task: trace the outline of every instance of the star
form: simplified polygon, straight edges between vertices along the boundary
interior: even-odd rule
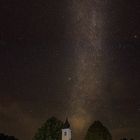
[[[68,77],[68,80],[71,81],[72,79],[72,77]]]

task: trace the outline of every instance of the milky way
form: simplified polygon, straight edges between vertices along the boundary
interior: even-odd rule
[[[70,114],[72,123],[75,130],[78,130],[78,134],[84,133],[87,128],[88,124],[96,118],[96,115],[90,115],[92,114],[90,109],[89,109],[92,103],[92,112],[97,113],[97,112],[102,101],[98,102],[99,98],[101,95],[101,86],[102,82],[101,79],[102,71],[105,70],[104,65],[102,61],[102,50],[103,50],[102,46],[103,22],[102,12],[103,8],[105,8],[103,5],[104,3],[100,1],[93,1],[87,0],[89,1],[72,1],[71,7],[69,7],[69,11],[71,14],[70,21],[71,31],[67,31],[70,35],[71,40],[75,43],[73,43],[74,51],[74,55],[75,67],[73,72],[74,78],[74,82],[70,93],[71,95],[69,108],[70,110]]]

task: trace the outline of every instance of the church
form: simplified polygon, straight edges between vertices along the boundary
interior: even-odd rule
[[[62,131],[62,140],[71,140],[71,133],[70,124],[67,118],[66,119],[66,120],[63,126]]]

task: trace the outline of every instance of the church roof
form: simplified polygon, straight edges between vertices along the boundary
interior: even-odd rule
[[[63,126],[63,129],[70,128],[70,124],[68,120],[68,118],[66,118],[66,120]]]

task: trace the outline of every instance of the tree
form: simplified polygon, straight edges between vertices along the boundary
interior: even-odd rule
[[[0,133],[0,140],[19,140],[13,136],[9,136],[2,133]]]
[[[106,127],[102,125],[103,124],[99,121],[95,121],[89,128],[86,135],[85,140],[112,140],[112,137],[110,133]]]
[[[61,130],[63,126],[63,123],[61,121],[54,117],[49,118],[44,124],[43,124],[41,128],[39,128],[33,139],[34,140],[61,140]]]
[[[127,138],[123,138],[120,140],[129,140]]]
[[[123,139],[119,139],[122,140],[128,140],[128,138],[121,138]],[[134,140],[132,137],[130,140]]]

